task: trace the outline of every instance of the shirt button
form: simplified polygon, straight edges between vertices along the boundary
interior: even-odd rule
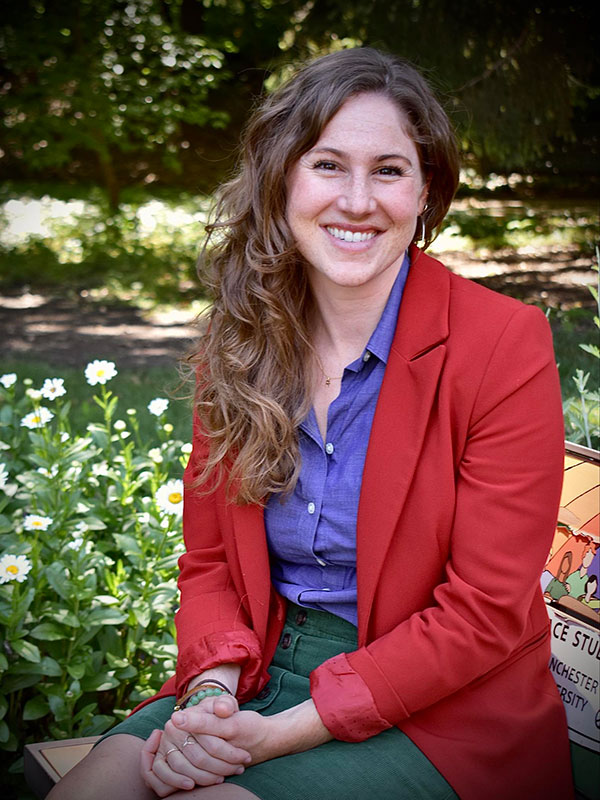
[[[315,513],[316,507],[314,503],[313,502],[309,502],[307,508],[308,513],[312,515],[313,514]]]
[[[281,648],[285,650],[289,648],[291,644],[292,640],[292,637],[290,633],[285,633],[282,638],[281,643]]]
[[[326,566],[326,562],[322,559],[318,557],[316,557],[317,562],[321,567],[325,567]]]
[[[367,351],[367,352],[364,353],[363,357],[363,361],[366,362],[370,359],[371,355],[371,353]]]
[[[267,687],[265,687],[257,694],[256,699],[260,700],[264,700],[268,697],[270,693],[270,689]]]
[[[326,443],[325,448],[326,453],[330,455],[333,454],[334,450],[334,446],[331,442],[327,442],[329,443]]]

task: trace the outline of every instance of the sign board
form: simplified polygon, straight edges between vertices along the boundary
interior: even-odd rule
[[[567,443],[565,461],[565,474],[557,529],[541,581],[551,625],[551,655],[550,668],[565,707],[571,742],[595,753],[600,753],[600,594],[598,589],[600,556],[600,463],[598,452]]]

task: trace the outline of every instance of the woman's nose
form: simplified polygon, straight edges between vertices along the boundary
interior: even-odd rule
[[[374,211],[376,207],[376,202],[372,193],[372,189],[367,179],[360,177],[350,177],[343,187],[338,198],[338,206],[340,210],[352,216],[357,217],[363,216]]]

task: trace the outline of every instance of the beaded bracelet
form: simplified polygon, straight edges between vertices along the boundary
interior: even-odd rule
[[[175,712],[181,710],[189,705],[195,705],[207,697],[212,696],[219,696],[225,694],[233,696],[232,692],[221,682],[216,680],[207,679],[200,682],[186,692],[176,703],[174,707]]]

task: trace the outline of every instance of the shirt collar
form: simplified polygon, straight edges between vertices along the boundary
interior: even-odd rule
[[[407,250],[400,269],[391,290],[385,307],[379,321],[368,342],[362,357],[368,352],[376,357],[386,365],[396,329],[401,301],[409,269],[410,261]]]

